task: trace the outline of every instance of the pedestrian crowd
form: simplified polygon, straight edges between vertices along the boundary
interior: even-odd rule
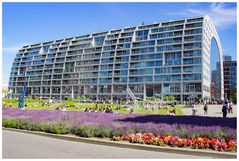
[[[222,108],[223,118],[226,118],[228,113],[231,113],[232,115],[233,111],[233,104],[231,100],[226,100],[221,104],[223,104]],[[199,104],[195,102],[193,102],[191,103],[192,109],[192,115],[196,115],[196,111],[197,113],[199,108],[197,107]],[[209,102],[205,102],[204,106],[203,107],[204,115],[207,115],[208,113],[208,105],[213,103]]]
[[[115,113],[110,106],[106,106],[108,107],[101,107],[97,109],[91,108],[85,108],[84,112],[95,112],[108,113]]]
[[[117,110],[119,109],[117,107],[116,110],[114,111],[113,111],[111,106],[107,105],[109,106],[103,106],[99,107],[99,104],[95,104],[97,105],[93,108],[85,108],[84,112],[94,112],[109,113],[118,113],[115,111]]]
[[[228,100],[225,100],[222,108],[223,118],[226,118],[227,117],[227,113],[233,113],[233,106],[232,101]]]

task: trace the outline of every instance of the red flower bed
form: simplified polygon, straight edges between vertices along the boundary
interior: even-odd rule
[[[237,149],[237,145],[236,140],[221,140],[214,138],[208,139],[210,138],[191,138],[193,139],[185,138],[180,138],[175,136],[165,135],[155,135],[151,133],[142,133],[144,134],[138,133],[134,134],[130,134],[121,136],[113,136],[113,140],[118,141],[123,140],[128,141],[132,143],[151,144],[162,146],[169,145],[167,146],[178,147],[189,147],[195,149],[211,149],[219,151],[236,151]]]

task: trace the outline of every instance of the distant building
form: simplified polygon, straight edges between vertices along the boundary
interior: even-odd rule
[[[231,56],[224,56],[223,59],[223,65],[224,81],[224,90],[225,98],[230,98],[236,93],[237,89],[237,62],[232,60]]]

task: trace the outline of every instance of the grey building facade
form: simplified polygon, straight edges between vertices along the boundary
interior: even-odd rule
[[[128,97],[127,89],[130,88],[136,97],[144,98],[159,95],[172,95],[178,100],[186,100],[189,98],[210,98],[210,49],[212,37],[215,39],[218,45],[220,62],[222,62],[222,52],[220,40],[211,19],[207,16],[191,18],[173,21],[142,25],[103,32],[100,32],[46,42],[23,46],[16,55],[12,67],[9,82],[9,90],[20,95],[23,89],[24,83],[26,83],[26,87],[27,95],[49,98],[56,98],[60,99],[66,96],[73,96],[84,95],[92,99],[115,99]],[[220,96],[222,100],[224,96],[223,81],[223,73],[220,71]],[[222,63],[220,63],[220,69],[222,69]]]
[[[224,80],[224,90],[225,98],[230,99],[232,99],[232,97],[237,91],[237,61],[234,60],[233,61],[231,56],[224,56],[223,63]]]

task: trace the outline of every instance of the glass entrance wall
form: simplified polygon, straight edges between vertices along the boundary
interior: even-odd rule
[[[210,98],[213,99],[220,99],[221,95],[221,71],[220,67],[221,65],[219,59],[219,52],[217,43],[215,39],[216,38],[212,38],[211,43],[211,49],[210,58],[211,56],[210,63],[210,96],[211,94]]]

